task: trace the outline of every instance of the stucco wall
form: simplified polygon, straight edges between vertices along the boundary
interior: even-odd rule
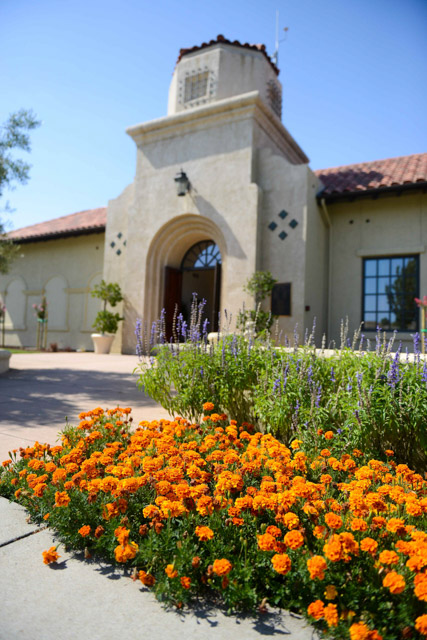
[[[407,195],[403,194],[399,196],[383,197],[376,199],[362,199],[351,202],[331,204],[328,207],[332,223],[332,233],[330,323],[330,338],[338,342],[340,338],[340,320],[349,317],[350,333],[357,329],[362,319],[362,265],[364,257],[374,257],[416,254],[420,255],[420,295],[427,293],[427,259],[426,255],[427,237],[427,195],[418,193]],[[397,335],[397,340],[402,340],[404,348],[413,346],[410,333],[403,332]],[[367,337],[375,340],[374,332],[365,331]]]
[[[47,298],[49,315],[47,345],[57,342],[58,348],[67,348],[93,350],[90,334],[94,331],[91,326],[100,303],[89,295],[89,291],[102,277],[104,251],[104,233],[30,243],[21,245],[20,256],[14,261],[8,274],[0,276],[0,295],[2,300],[10,310],[6,317],[6,345],[13,347],[36,347],[37,322],[32,305],[40,303],[44,294]]]

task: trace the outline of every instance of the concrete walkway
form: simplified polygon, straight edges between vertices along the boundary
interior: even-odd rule
[[[6,460],[8,451],[19,446],[28,446],[37,440],[54,444],[58,434],[64,427],[67,419],[72,424],[78,424],[78,413],[98,407],[111,408],[118,406],[128,406],[132,408],[132,415],[135,422],[170,417],[166,411],[139,390],[136,385],[137,375],[132,373],[138,363],[137,357],[128,355],[96,355],[92,353],[25,353],[27,354],[12,354],[9,371],[0,376],[0,460]]]
[[[311,640],[317,637],[301,618],[285,612],[275,611],[259,617],[227,616],[223,611],[204,605],[179,612],[163,608],[139,581],[135,582],[122,569],[66,552],[62,545],[58,548],[61,558],[56,565],[43,565],[42,552],[57,543],[50,531],[28,523],[24,508],[0,498],[0,577],[1,609],[0,640],[76,640],[83,637],[89,640],[108,640],[118,637],[122,640],[152,639],[165,640],[233,640],[237,636],[243,640],[252,640],[263,636],[288,638],[292,640]],[[135,422],[169,416],[164,410],[136,389],[132,371],[137,363],[137,357],[114,355],[75,354],[13,354],[9,372],[0,376],[0,450],[4,460],[9,449],[32,443],[36,440],[54,443],[58,431],[63,428],[66,416],[75,425],[79,412],[98,407],[132,406]]]

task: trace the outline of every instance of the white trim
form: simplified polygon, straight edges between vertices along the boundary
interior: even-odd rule
[[[355,252],[358,257],[373,257],[395,255],[403,255],[420,254],[425,252],[425,245],[419,245],[412,247],[389,248],[373,249],[360,249]]]

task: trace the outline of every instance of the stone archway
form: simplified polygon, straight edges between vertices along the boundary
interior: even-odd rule
[[[219,228],[209,219],[193,214],[187,214],[172,219],[159,230],[153,239],[147,254],[146,265],[145,290],[145,317],[149,317],[151,321],[159,317],[161,310],[164,306],[165,298],[168,302],[166,309],[167,316],[172,320],[175,304],[182,305],[183,286],[183,260],[190,249],[199,243],[208,241],[218,247],[224,272],[227,258],[226,243],[223,235]],[[211,316],[215,313],[217,318],[220,306],[221,292],[225,285],[225,278],[218,275],[214,281],[216,288],[214,295],[216,299],[211,306]],[[209,318],[211,331],[216,327],[216,322]]]

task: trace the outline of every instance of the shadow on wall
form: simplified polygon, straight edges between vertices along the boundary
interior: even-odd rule
[[[11,369],[1,377],[0,422],[0,430],[11,424],[24,427],[55,426],[60,430],[65,426],[65,417],[73,426],[79,423],[78,416],[80,412],[90,410],[98,406],[103,408],[130,407],[134,410],[146,407],[159,407],[156,403],[136,388],[137,375],[93,371],[73,370],[65,369],[38,369],[30,371]]]

